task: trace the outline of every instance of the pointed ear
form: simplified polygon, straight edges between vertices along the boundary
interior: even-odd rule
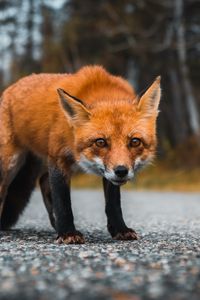
[[[162,77],[158,76],[153,83],[142,96],[139,101],[138,106],[138,110],[149,116],[157,115],[159,111],[158,110],[161,94],[160,82],[161,78]]]
[[[82,101],[75,97],[69,94],[65,91],[63,89],[59,88],[60,89],[57,89],[58,94],[59,94],[61,106],[69,118],[77,122],[79,122],[81,123],[85,121],[88,121],[90,116],[90,112],[87,110]]]

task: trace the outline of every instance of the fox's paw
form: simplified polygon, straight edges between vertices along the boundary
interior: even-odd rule
[[[84,244],[85,242],[84,236],[83,236],[81,232],[77,231],[73,231],[75,232],[69,232],[65,234],[58,236],[57,240],[55,241],[59,244]]]
[[[137,234],[134,230],[130,228],[127,228],[119,232],[114,236],[113,235],[113,239],[118,240],[138,240],[139,238]]]

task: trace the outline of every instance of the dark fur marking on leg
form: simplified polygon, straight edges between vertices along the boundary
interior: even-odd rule
[[[137,239],[137,235],[135,231],[132,229],[127,227],[124,221],[121,208],[121,206],[120,187],[114,185],[110,182],[107,179],[103,178],[103,183],[106,205],[105,209],[107,217],[107,224],[108,230],[113,238],[121,240],[133,240]]]
[[[53,228],[56,229],[55,222],[55,220],[53,212],[53,205],[52,200],[50,187],[49,182],[49,178],[48,173],[46,173],[42,175],[39,181],[40,186],[42,195],[43,197],[44,204],[47,210],[49,217],[50,222]]]
[[[49,178],[51,191],[52,195],[53,205],[53,209],[55,214],[56,220],[56,228],[59,236],[58,240],[63,242],[64,243],[71,243],[71,238],[66,238],[70,236],[69,235],[74,237],[75,243],[79,243],[77,239],[77,232],[74,223],[74,219],[72,210],[71,206],[70,187],[66,182],[65,178],[60,170],[54,167],[50,166],[49,169]],[[78,236],[80,236],[80,233],[78,233]]]

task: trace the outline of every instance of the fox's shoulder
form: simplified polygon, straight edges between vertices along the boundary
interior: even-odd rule
[[[73,75],[69,81],[65,80],[61,83],[63,83],[61,87],[68,92],[73,95],[85,101],[82,101],[90,104],[96,101],[94,99],[111,99],[114,95],[117,97],[123,94],[128,94],[134,97],[135,93],[133,88],[126,79],[122,78],[123,77],[113,75],[110,73],[103,67],[99,65],[88,65],[90,66],[85,66],[81,68],[78,72]]]
[[[119,76],[112,75],[101,66],[99,65],[89,65],[81,68],[78,72],[74,73],[50,74],[43,73],[39,74],[32,74],[21,79],[7,88],[3,94],[3,98],[18,97],[25,96],[29,94],[34,95],[46,95],[47,97],[51,95],[55,96],[57,88],[61,88],[73,95],[85,99],[90,103],[90,99],[96,99],[100,89],[102,91],[106,94],[115,93],[116,95],[123,92],[127,94],[134,94],[134,91],[132,87],[128,82],[128,81]]]
[[[133,92],[133,88],[128,82],[128,81],[123,78],[119,76],[113,75],[106,70],[103,66],[99,65],[90,65],[88,66],[82,67],[76,74],[76,75],[82,83],[83,87],[85,85],[91,84],[101,86],[101,85],[110,87],[114,85],[116,89],[117,88],[125,89],[130,92]]]

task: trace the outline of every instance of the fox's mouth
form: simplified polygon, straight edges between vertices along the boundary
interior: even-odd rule
[[[119,180],[120,179],[116,180],[110,180],[112,184],[113,183],[115,185],[123,185],[127,183],[127,179],[123,179]]]

